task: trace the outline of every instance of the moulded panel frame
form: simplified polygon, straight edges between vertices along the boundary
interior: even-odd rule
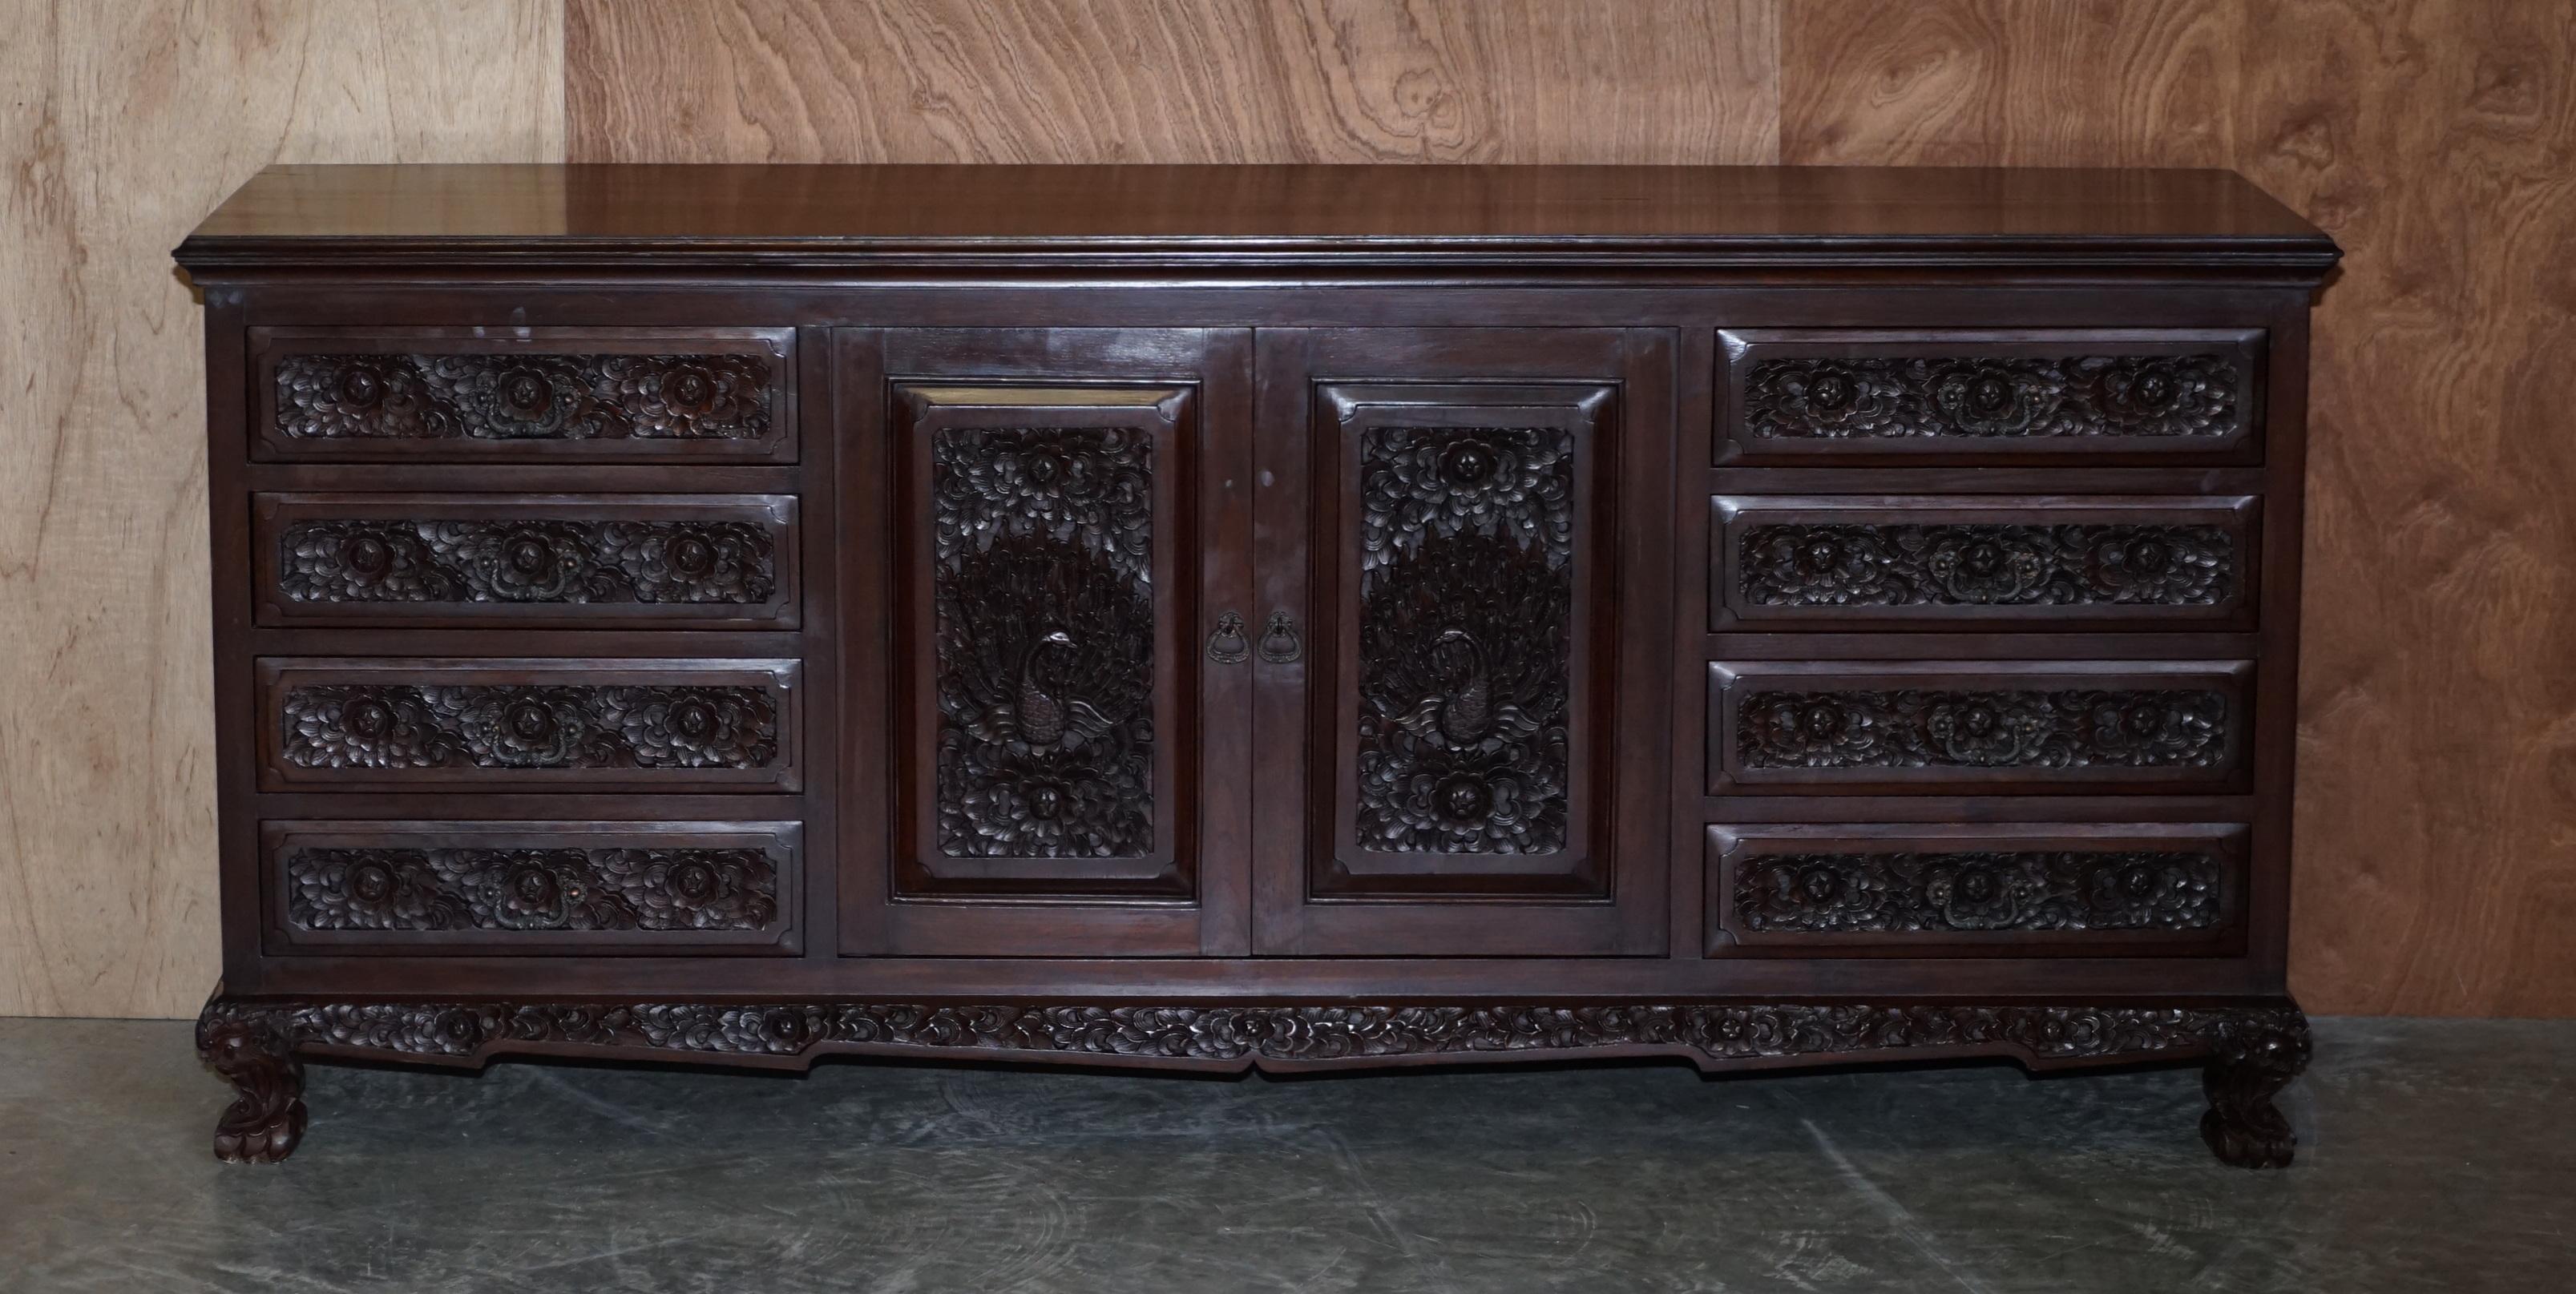
[[[1928,795],[2242,793],[2252,789],[2254,661],[2246,660],[1862,660],[1820,661],[1737,660],[1708,662],[1707,793],[1714,795]],[[2002,693],[2071,690],[2214,692],[2224,699],[2229,726],[2220,736],[2218,767],[2208,769],[2131,766],[2061,768],[1996,765],[1862,766],[1850,768],[1746,768],[1737,737],[1744,698],[1770,683],[1805,692],[1922,690]]]
[[[2198,956],[2243,956],[2252,828],[2247,823],[2129,822],[1917,822],[1715,823],[1706,827],[1706,921],[1704,954],[1709,957],[1864,958],[2001,958]],[[2217,921],[2208,927],[2059,930],[1784,932],[1754,930],[1741,912],[1735,881],[1742,871],[1768,857],[1811,854],[1864,855],[1907,853],[2076,852],[2181,852],[2205,851],[2218,860]]]
[[[255,623],[263,627],[553,628],[731,630],[794,630],[800,626],[802,597],[798,498],[790,494],[493,494],[340,492],[262,492],[252,498]],[[391,522],[460,521],[530,524],[556,520],[588,522],[742,522],[761,526],[771,543],[771,594],[756,602],[401,601],[389,599],[311,603],[281,597],[284,534],[291,525],[335,520]]]
[[[802,791],[802,662],[793,659],[511,658],[381,658],[264,656],[254,659],[260,792],[319,790],[430,793],[469,790],[579,793],[720,791],[782,793]],[[295,687],[343,684],[378,686],[594,686],[751,687],[771,694],[778,728],[775,763],[759,768],[613,768],[482,767],[333,770],[300,768],[286,763],[281,706]]]
[[[1995,466],[2256,465],[2262,463],[2267,383],[2267,334],[2263,328],[2189,328],[2091,327],[2001,328],[1966,325],[1954,328],[1812,328],[1722,327],[1717,331],[1721,360],[1712,462],[1717,466],[1889,466],[1946,463]],[[2081,436],[2037,437],[1917,436],[1863,439],[1754,437],[1748,425],[1746,391],[1752,368],[1767,359],[1832,358],[2020,359],[2201,354],[2224,350],[2236,356],[2243,376],[2234,395],[2240,423],[2229,435],[2214,437]]]
[[[797,956],[803,952],[804,827],[793,821],[653,821],[438,819],[285,819],[261,823],[260,846],[266,919],[263,951],[272,957],[315,954],[437,956]],[[292,922],[290,887],[283,870],[288,850],[303,847],[540,849],[547,848],[760,848],[775,851],[779,859],[773,879],[776,920],[770,928],[745,930],[535,929],[311,930]]]
[[[248,334],[251,411],[250,457],[253,461],[383,463],[795,463],[799,455],[797,329],[785,326],[614,326],[513,324],[460,326],[253,326]],[[305,354],[528,355],[532,356],[761,355],[771,360],[771,432],[758,438],[471,438],[287,437],[278,432],[277,364],[286,357]]]
[[[2164,496],[2055,494],[1983,495],[1785,495],[1723,494],[1710,497],[1709,632],[2007,631],[2026,628],[2054,631],[2245,631],[2253,629],[2261,601],[2260,499],[2253,495]],[[2234,568],[2224,597],[2203,605],[1996,603],[1773,605],[1752,603],[1744,594],[1743,544],[1750,531],[1773,525],[1878,527],[1992,525],[2041,526],[2214,527],[2228,539]]]

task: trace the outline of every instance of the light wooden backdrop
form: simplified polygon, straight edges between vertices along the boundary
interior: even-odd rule
[[[1287,161],[2199,165],[2234,166],[2338,236],[2350,255],[2318,318],[2293,985],[2318,1012],[2576,1015],[2576,358],[2576,5],[2557,0],[700,0],[483,0],[479,3],[1,0],[9,200],[0,251],[0,303],[11,313],[0,383],[0,1013],[186,1015],[214,975],[197,319],[163,254],[222,193],[266,160]]]

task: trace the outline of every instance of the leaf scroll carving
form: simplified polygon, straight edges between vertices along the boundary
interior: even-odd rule
[[[2058,358],[1982,357],[1787,357],[1757,360],[1746,379],[1744,419],[1756,439],[1855,440],[1929,438],[2224,438],[2242,431],[2246,417],[2239,393],[2245,379],[2238,360],[2218,353],[2138,356],[2086,355]]]
[[[2022,931],[2205,930],[2223,923],[2222,863],[2208,853],[2110,850],[1847,853],[1768,855],[1747,860],[1735,875],[1733,899],[1738,920],[1747,931],[1845,934]]]
[[[279,536],[278,594],[290,603],[685,603],[754,604],[770,600],[776,588],[776,543],[768,528],[739,521],[594,521],[535,519],[520,521],[438,520],[313,520],[290,525]]]
[[[777,920],[778,861],[757,848],[471,848],[309,847],[292,851],[284,860],[289,922],[302,929],[318,931],[717,931],[766,929]]]
[[[277,363],[275,431],[286,439],[471,440],[758,440],[773,432],[777,359],[762,354],[306,353],[285,356]]]
[[[769,690],[750,686],[452,685],[315,684],[290,688],[282,699],[283,758],[292,766],[317,769],[755,769],[771,766],[779,756],[778,700]]]
[[[2221,768],[2233,758],[2231,706],[2222,692],[2189,689],[2012,691],[1901,690],[1762,691],[1743,700],[1736,737],[1739,757],[1747,768]]]
[[[2235,596],[2240,558],[2230,533],[2212,525],[1778,524],[1748,527],[1738,542],[1739,591],[1750,605],[1802,607],[1999,606],[2213,606]]]

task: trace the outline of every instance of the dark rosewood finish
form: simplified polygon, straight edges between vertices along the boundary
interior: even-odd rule
[[[197,1026],[200,1052],[237,1090],[215,1137],[223,1159],[279,1160],[303,1134],[306,1057],[473,1065],[510,1053],[801,1067],[832,1052],[1238,1071],[1675,1055],[1706,1070],[1994,1055],[2039,1068],[2168,1059],[2207,1066],[2206,1141],[2230,1164],[2285,1164],[2293,1136],[2272,1100],[2309,1057],[2284,976],[2307,308],[2334,246],[2236,177],[2216,173],[1422,167],[285,167],[262,173],[180,249],[207,308],[224,983]]]

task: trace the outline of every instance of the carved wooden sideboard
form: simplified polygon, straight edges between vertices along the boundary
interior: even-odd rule
[[[279,1159],[302,1135],[304,1057],[476,1065],[508,1053],[803,1067],[832,1052],[1239,1070],[1655,1055],[1721,1068],[1993,1054],[2039,1069],[2171,1058],[2208,1065],[2207,1141],[2232,1164],[2284,1164],[2294,1139],[2271,1101],[2309,1052],[2284,976],[2308,307],[2336,248],[2226,172],[1396,167],[281,167],[258,176],[178,250],[206,301],[224,973],[197,1041],[240,1092],[215,1136],[223,1158]]]

